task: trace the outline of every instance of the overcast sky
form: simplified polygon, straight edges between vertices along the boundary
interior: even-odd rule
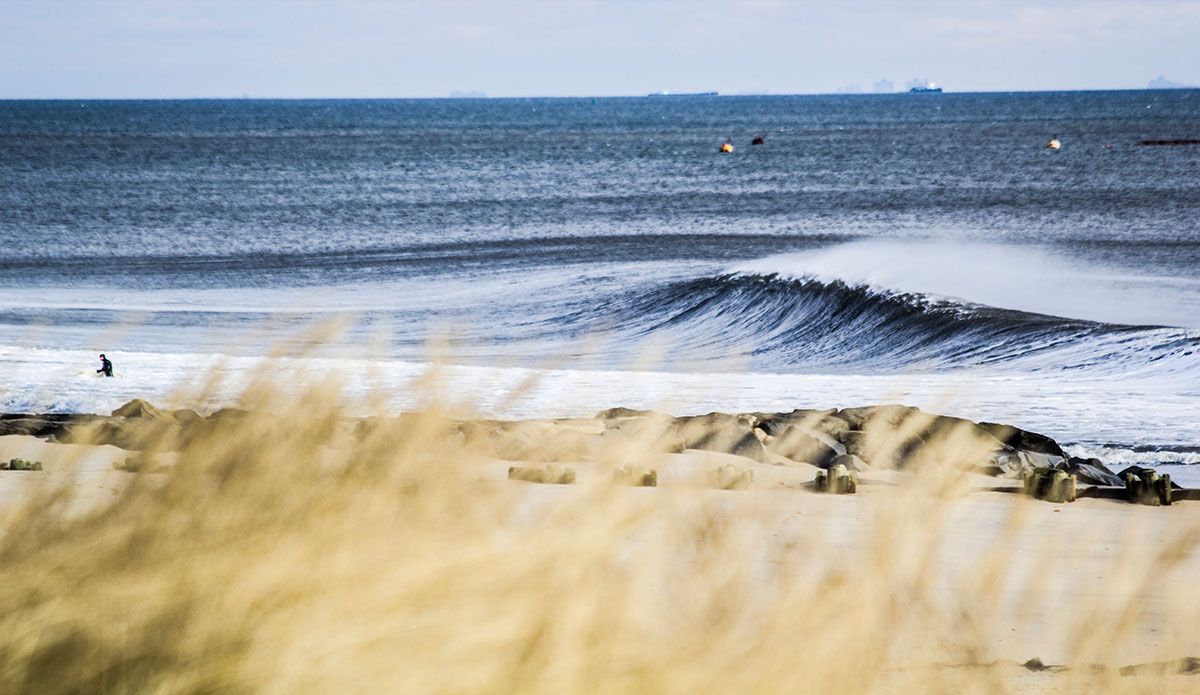
[[[859,2],[684,0],[345,0],[322,2],[287,0],[0,0],[0,98],[93,97],[437,97],[461,90],[482,90],[490,96],[638,95],[657,90],[827,94],[854,84],[869,92],[875,80],[890,79],[899,90],[912,78],[927,78],[952,91],[1143,88],[1160,74],[1175,82],[1200,86],[1200,0],[1067,0],[974,2],[875,0]]]

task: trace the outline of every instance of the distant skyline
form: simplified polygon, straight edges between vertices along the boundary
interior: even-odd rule
[[[363,97],[445,97],[452,93],[502,96],[619,96],[661,91],[788,94],[885,91],[882,85],[929,79],[950,91],[1030,91],[1064,89],[1143,89],[1153,80],[1200,86],[1200,3],[1193,0],[1092,0],[981,2],[871,0],[854,3],[704,0],[510,0],[504,2],[344,0],[337,2],[290,0],[3,0],[0,4],[0,98]]]

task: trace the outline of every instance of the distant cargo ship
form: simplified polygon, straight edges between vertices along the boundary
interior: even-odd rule
[[[909,89],[909,93],[942,93],[943,89],[941,87],[937,87],[933,82],[927,82],[926,84],[914,86]]]
[[[714,91],[712,92],[690,93],[672,93],[665,91],[656,92],[648,94],[647,96],[652,97],[689,97],[712,96],[717,96],[718,92]]]

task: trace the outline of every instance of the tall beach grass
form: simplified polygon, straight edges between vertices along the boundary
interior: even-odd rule
[[[821,496],[795,485],[724,492],[693,484],[632,489],[600,476],[567,487],[496,480],[494,452],[463,434],[458,424],[473,414],[436,397],[422,412],[361,422],[350,419],[336,380],[295,391],[265,380],[245,389],[246,414],[188,441],[167,471],[136,473],[112,500],[79,512],[70,485],[47,485],[0,515],[0,693],[731,693],[1196,692],[1200,676],[1174,675],[1175,666],[1122,674],[1118,666],[1189,657],[1200,615],[1194,559],[1200,526],[1173,508],[1144,511],[1177,516],[1169,543],[1149,543],[1137,528],[1143,517],[1107,501],[1122,533],[1068,522],[1075,510],[993,493],[966,496],[963,470],[935,462],[958,460],[962,452],[946,451],[916,474],[852,497]],[[650,433],[642,446],[594,450],[588,460],[595,466],[660,465]],[[1058,575],[1082,564],[1104,570],[1096,580],[1063,587]],[[1018,665],[1033,656],[1070,667],[1063,671]],[[1049,643],[1069,645],[1054,658],[1037,650]]]

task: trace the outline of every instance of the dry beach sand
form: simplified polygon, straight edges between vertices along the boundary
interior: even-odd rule
[[[226,412],[213,427],[176,431],[172,413],[138,405],[130,416],[61,436],[0,435],[0,457],[42,461],[42,471],[0,471],[0,553],[5,576],[0,595],[0,692],[732,692],[1195,692],[1200,618],[1200,502],[1153,507],[1090,497],[1059,505],[1023,496],[1020,480],[979,464],[978,451],[933,448],[960,440],[920,420],[925,453],[908,451],[905,465],[869,465],[860,460],[856,495],[816,494],[811,484],[820,467],[779,453],[800,451],[785,431],[871,432],[871,412],[846,414],[857,430],[829,421],[829,413],[712,415],[698,421],[614,410],[593,418],[514,423],[450,418],[439,411],[354,422],[310,399],[293,407],[263,397],[248,411]],[[575,473],[574,485],[510,481],[510,467],[562,466]],[[714,490],[710,473],[725,465],[754,474],[747,489]],[[657,473],[657,487],[615,485],[614,472],[627,465]],[[987,462],[1015,451],[1009,446],[986,451]],[[92,438],[139,446],[59,442]],[[889,432],[904,429],[887,410]],[[132,456],[143,471],[120,470]]]

